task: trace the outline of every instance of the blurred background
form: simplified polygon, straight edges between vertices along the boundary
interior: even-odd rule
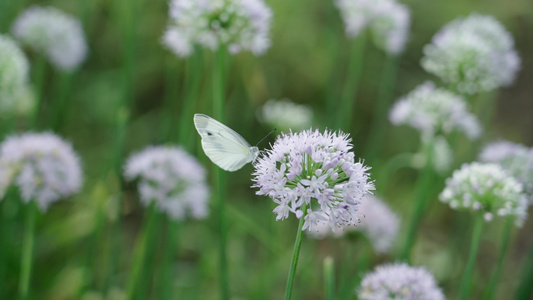
[[[200,137],[194,129],[191,115],[189,128],[180,129],[183,106],[191,100],[196,112],[212,114],[209,104],[212,51],[199,49],[189,60],[178,58],[160,43],[168,21],[168,2],[160,0],[29,1],[25,0],[5,0],[0,3],[0,34],[8,34],[15,17],[33,4],[53,6],[78,17],[82,22],[89,48],[88,57],[71,78],[64,121],[55,131],[70,142],[81,157],[85,180],[82,192],[65,201],[59,201],[37,219],[32,295],[34,299],[120,299],[129,270],[133,246],[140,230],[144,213],[133,183],[122,182],[120,171],[125,158],[149,145],[170,144],[184,138],[190,151],[210,170],[211,164],[199,146]],[[256,57],[246,51],[228,58],[225,97],[226,124],[254,145],[271,130],[257,120],[257,109],[269,99],[288,98],[297,103],[310,106],[314,114],[313,126],[335,128],[326,114],[336,105],[346,76],[351,42],[345,35],[343,23],[333,1],[267,0],[274,13],[271,28],[272,47],[263,55]],[[493,15],[513,34],[522,66],[514,84],[496,91],[497,104],[485,142],[506,139],[531,147],[533,143],[533,3],[529,0],[486,0],[404,1],[411,11],[411,27],[406,49],[399,57],[397,82],[392,91],[392,102],[427,80],[440,81],[420,68],[422,49],[442,26],[456,18],[474,12]],[[228,240],[229,280],[232,299],[280,299],[283,294],[298,222],[294,217],[278,223],[271,211],[275,205],[268,197],[256,196],[250,187],[252,166],[248,165],[239,171],[229,174]],[[435,189],[431,206],[424,218],[412,256],[413,265],[424,265],[431,271],[449,299],[454,299],[467,257],[469,242],[451,246],[459,232],[471,230],[468,214],[453,211],[436,199],[444,184],[444,177]],[[172,280],[175,299],[217,299],[217,224],[211,217],[203,221],[187,221],[178,225],[179,246],[173,264]],[[364,242],[356,238],[314,240],[304,238],[293,299],[323,299],[322,264],[324,257],[333,256],[338,278],[357,273],[349,262],[356,261]],[[381,168],[388,159],[399,153],[416,151],[419,147],[419,133],[405,126],[395,127],[388,123],[379,156],[367,161],[376,182],[376,192],[405,221],[411,214],[410,198],[418,170],[407,168],[387,176],[387,187],[380,190]],[[370,137],[375,101],[382,86],[381,76],[387,54],[366,42],[356,105],[349,130],[356,155],[365,159],[363,151]],[[533,242],[533,221],[528,219],[523,227],[514,230],[496,299],[507,299],[516,290],[528,248]],[[4,206],[1,211],[14,225],[14,231],[1,234],[0,247],[5,249],[5,299],[13,298],[17,289],[22,222],[18,223],[19,208]],[[480,299],[497,258],[503,223],[495,220],[485,228],[476,267],[473,299]],[[49,121],[53,114],[51,103],[62,75],[46,65],[38,130],[50,130]],[[160,278],[147,276],[138,299],[159,299]],[[158,265],[166,240],[158,237],[145,272],[150,275]],[[370,254],[369,266],[396,260],[394,254]],[[162,221],[158,230],[160,237],[168,236],[168,224]],[[276,136],[271,136],[258,147],[266,149]],[[27,51],[31,64],[38,54]],[[127,119],[123,128],[117,127],[120,119]],[[89,272],[92,281],[84,285]],[[26,128],[22,120],[18,131]]]

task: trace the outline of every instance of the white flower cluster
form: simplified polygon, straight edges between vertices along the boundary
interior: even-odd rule
[[[375,270],[365,276],[356,292],[360,300],[444,300],[445,298],[431,273],[422,267],[414,267],[410,266],[405,263],[397,263],[393,264],[388,264],[377,266]]]
[[[70,145],[59,137],[51,133],[27,133],[22,135],[8,137],[0,146],[0,194],[4,195],[6,188],[12,184],[18,187],[23,201],[27,203],[32,200],[36,202],[42,210],[46,210],[50,203],[69,196],[79,191],[82,183],[82,173],[79,159]]]
[[[254,165],[255,170],[253,174],[254,187],[259,188],[258,195],[267,195],[278,205],[274,210],[277,220],[286,219],[292,212],[297,218],[306,217],[303,229],[316,230],[319,223],[327,220],[333,230],[358,223],[359,219],[357,212],[361,199],[375,189],[373,181],[371,181],[367,172],[370,168],[355,160],[354,152],[349,152],[352,147],[346,134],[327,131],[321,133],[317,130],[305,130],[298,133],[283,134],[277,138],[271,149],[266,151],[264,155],[257,159]]]
[[[35,5],[26,10],[16,19],[12,28],[12,34],[23,43],[46,56],[53,65],[59,69],[65,71],[70,71],[78,67],[85,59],[87,55],[88,49],[81,23],[76,18],[53,7],[41,7]]]
[[[419,130],[426,136],[430,136],[440,134],[447,134],[455,130],[462,131],[471,139],[478,138],[481,132],[481,127],[476,117],[472,114],[468,112],[467,104],[461,97],[441,88],[436,88],[432,82],[426,82],[416,88],[407,95],[399,100],[392,108],[389,117],[391,122],[396,125],[404,124],[409,125]]]
[[[376,43],[378,47],[391,54],[397,54],[403,51],[405,46],[408,34],[410,22],[410,13],[407,7],[393,0],[335,0],[335,3],[339,10],[344,21],[347,35],[353,38],[357,37],[366,27],[370,28]]]
[[[23,114],[28,113],[33,106],[34,100],[29,83],[29,64],[27,59],[23,52],[16,43],[10,38],[6,36],[0,35],[0,112],[3,116],[14,113]]]
[[[521,184],[501,167],[496,164],[475,162],[470,164],[465,164],[458,170],[454,171],[452,177],[447,179],[445,188],[438,197],[441,201],[449,204],[451,208],[459,210],[468,210],[476,212],[483,213],[486,221],[491,221],[495,215],[500,216],[515,216],[517,226],[521,226],[527,215],[527,201]]]
[[[361,231],[369,240],[376,252],[381,253],[388,252],[391,248],[397,237],[399,229],[400,223],[399,217],[380,199],[372,195],[368,195],[363,198],[358,211],[358,215],[361,222],[358,224],[345,227],[332,231],[328,221],[318,222],[316,230],[309,230],[305,232],[312,238],[322,239],[328,236],[340,237],[352,231]]]
[[[533,150],[522,145],[506,141],[502,141],[493,143],[486,146],[480,155],[480,160],[484,162],[496,163],[500,165],[513,176],[523,185],[524,191],[532,201],[533,199]]]
[[[260,120],[283,131],[290,131],[288,130],[298,131],[311,126],[313,115],[312,109],[308,106],[294,103],[287,99],[282,99],[280,100],[268,100],[258,111],[258,116]]]
[[[520,67],[520,59],[515,51],[513,38],[497,20],[491,16],[485,16],[474,13],[466,18],[459,18],[446,25],[433,37],[432,44],[426,45],[424,49],[424,56],[422,60],[422,65],[425,70],[440,77],[444,82],[451,85],[454,89],[463,94],[473,94],[494,89],[511,84],[514,80],[516,74]]]
[[[148,148],[131,156],[126,163],[124,170],[125,177],[130,180],[139,179],[138,188],[142,204],[148,206],[152,201],[163,212],[178,220],[183,220],[189,215],[196,219],[201,219],[206,217],[208,213],[208,207],[209,191],[206,182],[206,172],[196,159],[180,148],[171,146],[159,146]]]
[[[272,13],[269,7],[261,0],[171,0],[169,14],[170,20],[162,41],[164,45],[180,57],[186,57],[193,53],[195,44],[214,50],[221,46],[227,46],[229,51],[234,54],[244,50],[250,51],[257,56],[263,53],[270,47],[269,31]]]

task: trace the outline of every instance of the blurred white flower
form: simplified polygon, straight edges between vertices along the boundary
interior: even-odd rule
[[[18,187],[23,201],[27,203],[32,200],[36,202],[42,210],[46,210],[50,203],[72,195],[80,190],[82,182],[82,173],[79,159],[70,145],[59,137],[51,133],[27,133],[22,135],[10,136],[0,145],[0,192],[3,196],[7,187],[12,184]]]
[[[432,39],[432,43],[424,47],[424,56],[422,60],[422,65],[425,70],[441,78],[445,83],[449,84],[460,93],[467,94],[473,94],[494,89],[511,84],[514,80],[516,74],[520,67],[520,59],[514,49],[514,42],[512,37],[494,17],[481,15],[474,13],[466,18],[459,18],[444,26]]]
[[[259,55],[265,52],[270,46],[269,32],[272,13],[269,7],[261,0],[171,0],[169,14],[170,20],[166,31],[163,36],[162,43],[177,55],[184,58],[193,52],[195,44],[214,50],[222,45],[227,46],[232,55],[244,50],[250,51],[255,55]]]
[[[416,88],[397,102],[391,110],[389,118],[394,125],[407,124],[419,130],[426,136],[430,136],[438,134],[447,134],[455,130],[462,131],[471,139],[478,138],[481,132],[481,127],[476,117],[472,114],[468,112],[467,104],[461,97],[441,88],[436,88],[432,82],[426,82]]]
[[[525,146],[507,141],[499,141],[487,145],[480,154],[480,160],[484,162],[496,163],[500,165],[520,182],[524,186],[524,191],[531,200],[533,200],[533,149],[525,147]]]
[[[29,63],[24,53],[12,39],[4,35],[0,35],[0,113],[3,116],[14,113],[23,115],[31,111],[34,103],[34,99],[29,84]]]
[[[258,114],[259,120],[272,126],[282,131],[288,132],[290,130],[296,131],[311,127],[312,119],[313,119],[313,110],[308,106],[294,103],[287,99],[282,99],[280,100],[268,100],[263,106],[258,109]]]
[[[376,197],[369,195],[362,200],[360,209],[358,213],[361,217],[361,223],[356,226],[356,229],[362,231],[367,236],[376,252],[384,253],[389,251],[393,245],[397,237],[399,231],[400,221],[396,213],[391,210],[383,201]]]
[[[346,26],[346,34],[352,38],[357,37],[367,26],[371,29],[374,38],[378,47],[391,54],[397,54],[403,51],[407,40],[410,22],[410,13],[407,7],[393,0],[335,0],[335,3],[339,10]]]
[[[369,179],[368,167],[361,162],[355,162],[351,144],[347,134],[328,131],[321,133],[317,130],[305,130],[297,133],[281,134],[276,140],[271,149],[266,151],[254,164],[255,171],[252,179],[255,183],[252,187],[260,188],[255,194],[269,196],[278,205],[274,210],[277,220],[287,219],[291,212],[298,218],[305,217],[305,222],[302,229],[316,230],[319,223],[328,220],[330,226],[333,230],[358,223],[359,219],[357,213],[362,197],[370,193],[375,189],[373,181]]]
[[[454,171],[452,177],[447,179],[445,188],[438,197],[441,201],[449,204],[451,208],[459,210],[464,210],[482,213],[486,221],[491,221],[494,216],[515,216],[517,226],[521,226],[527,215],[527,201],[520,183],[500,166],[496,164],[475,162],[470,164],[465,164],[458,170]]]
[[[361,231],[369,240],[376,252],[381,253],[388,252],[391,248],[397,237],[399,229],[400,223],[399,217],[380,199],[372,195],[367,195],[361,201],[357,214],[360,221],[358,224],[352,224],[332,231],[330,226],[328,220],[319,222],[314,230],[307,230],[306,234],[312,238],[319,239],[323,239],[329,236],[341,237],[350,232],[355,231]]]
[[[139,179],[138,188],[142,205],[147,206],[154,201],[157,207],[163,212],[178,220],[182,220],[189,216],[196,219],[201,219],[206,217],[208,213],[208,207],[209,191],[206,182],[206,172],[196,159],[180,148],[171,146],[148,147],[148,148],[131,156],[127,161],[124,170],[125,177],[130,180]]]
[[[453,160],[453,152],[448,143],[444,137],[439,135],[433,139],[432,152],[431,151],[432,158],[431,160],[434,170],[441,174],[446,172],[450,170]],[[414,155],[413,160],[413,167],[419,169],[425,167],[427,160],[426,153],[421,152]]]
[[[78,67],[86,59],[88,48],[82,26],[78,19],[53,7],[42,7],[34,5],[22,13],[15,21],[12,28],[13,35],[23,43],[31,47],[36,51],[45,55],[54,66],[63,71],[70,71]]]
[[[374,271],[366,275],[363,279],[360,286],[356,291],[360,300],[444,300],[445,298],[441,290],[438,286],[432,274],[422,267],[414,267],[410,266],[405,263],[396,263],[377,266]]]

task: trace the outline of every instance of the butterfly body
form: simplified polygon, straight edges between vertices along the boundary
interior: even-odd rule
[[[259,156],[259,150],[256,146],[251,146],[242,136],[230,128],[216,120],[204,114],[194,114],[194,123],[197,130],[201,137],[202,148],[211,161],[226,171],[235,171],[241,168],[246,164],[254,161]]]

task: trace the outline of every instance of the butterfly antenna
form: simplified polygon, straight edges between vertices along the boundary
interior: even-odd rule
[[[263,138],[255,145],[257,146],[264,140],[278,129],[276,128],[274,129]]]

